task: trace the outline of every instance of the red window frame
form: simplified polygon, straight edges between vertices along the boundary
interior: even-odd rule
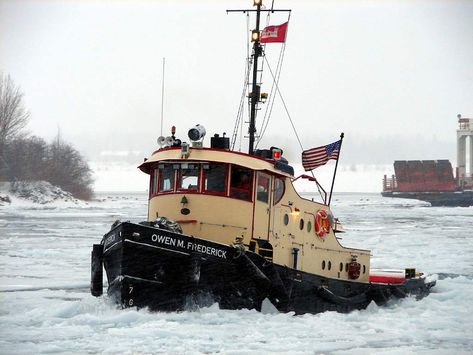
[[[255,174],[256,176],[255,171],[249,168],[244,167],[236,165],[231,165],[230,178],[230,182],[229,197],[234,198],[245,201],[253,202],[254,200],[253,196],[254,192]],[[244,188],[240,188],[233,185],[233,170],[236,169],[241,170],[243,169],[249,171],[251,174],[251,178],[249,186],[249,189]],[[236,196],[239,194],[246,194],[244,193],[248,193],[248,198],[244,198]]]
[[[157,194],[158,186],[158,178],[159,170],[157,166],[153,166],[151,170],[150,176],[149,191],[149,197],[154,196]]]
[[[192,164],[198,167],[195,169],[188,169],[190,168],[184,169],[183,170],[182,165],[177,169],[177,173],[175,185],[176,187],[176,191],[183,192],[197,192],[200,190],[201,178],[201,172],[202,168],[201,164],[193,163]],[[188,188],[178,187],[181,183],[182,175],[182,171],[184,170],[197,170],[197,183],[195,187],[196,188]]]
[[[158,166],[159,175],[158,173],[157,186],[157,194],[171,193],[175,191],[176,185],[176,168],[175,170],[172,164],[166,164],[164,165],[165,167],[169,166],[172,168],[174,176],[173,177],[172,185],[170,189],[166,189],[166,190],[161,189],[162,170],[165,168],[161,169]]]
[[[225,169],[224,186],[224,190],[223,192],[207,190],[205,187],[205,183],[207,175],[208,169],[204,169],[202,165],[202,190],[201,188],[202,193],[210,195],[223,196],[228,196],[228,192],[229,170],[229,164],[223,163],[212,162],[211,164],[209,161],[208,165],[214,165],[223,166]]]

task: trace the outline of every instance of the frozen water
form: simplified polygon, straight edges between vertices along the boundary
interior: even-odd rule
[[[14,203],[0,207],[0,354],[83,353],[123,354],[146,353],[196,354],[205,353],[242,354],[265,354],[272,353],[297,354],[473,354],[473,318],[470,313],[473,291],[473,208],[452,208],[428,207],[423,202],[382,198],[377,194],[335,194],[332,204],[335,215],[341,219],[347,232],[340,235],[343,245],[372,249],[372,268],[403,268],[409,265],[433,274],[439,280],[431,295],[420,301],[411,298],[391,301],[385,308],[372,304],[365,310],[344,314],[329,312],[313,315],[278,314],[269,302],[265,302],[262,313],[251,310],[231,311],[219,309],[216,305],[191,311],[168,313],[152,313],[145,309],[119,309],[104,296],[96,298],[89,294],[91,245],[98,242],[116,219],[138,221],[147,218],[146,194],[108,194],[99,195],[100,200],[88,203],[56,203],[45,205]]]

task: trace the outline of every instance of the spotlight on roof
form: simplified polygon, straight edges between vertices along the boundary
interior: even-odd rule
[[[206,133],[204,126],[197,124],[195,127],[191,128],[188,132],[188,136],[191,141],[196,141],[203,140],[204,137]]]

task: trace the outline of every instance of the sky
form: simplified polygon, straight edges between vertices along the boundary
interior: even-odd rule
[[[207,130],[206,144],[214,133],[231,135],[243,86],[248,30],[252,30],[254,19],[248,29],[246,14],[226,13],[226,9],[252,8],[252,1],[87,1],[16,1],[0,0],[0,71],[11,76],[24,93],[24,102],[31,115],[28,131],[49,140],[58,133],[91,160],[126,160],[139,163],[157,147],[156,140],[160,134],[161,110],[163,114],[164,135],[169,135],[169,126],[177,126],[177,136],[187,140],[187,130],[196,124],[203,124]],[[460,0],[424,1],[419,0],[281,1],[275,3],[275,8],[292,9],[279,85],[281,94],[305,149],[329,143],[338,139],[341,132],[345,133],[341,162],[345,164],[391,164],[396,159],[448,159],[456,163],[456,144],[457,114],[473,118],[473,1]],[[289,160],[299,162],[301,152],[282,102],[278,98],[274,105],[269,127],[259,147],[281,146]],[[274,67],[281,50],[282,44],[268,44],[266,50],[268,61]],[[263,73],[263,91],[269,92],[272,78],[266,67]],[[269,24],[279,24],[287,21],[287,15],[272,14]],[[164,99],[162,103],[163,57],[166,62],[164,80]],[[247,142],[243,141],[242,151],[247,151]],[[263,27],[267,20],[263,15]]]

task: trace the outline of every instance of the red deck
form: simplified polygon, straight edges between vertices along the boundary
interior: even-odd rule
[[[372,270],[370,273],[369,278],[369,282],[376,283],[392,283],[399,284],[404,282],[405,280],[405,271],[401,270]]]

